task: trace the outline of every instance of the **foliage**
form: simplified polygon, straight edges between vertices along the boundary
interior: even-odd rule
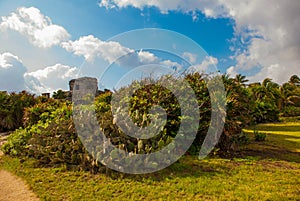
[[[54,92],[52,97],[55,99],[61,99],[62,100],[67,98],[67,96],[65,92],[60,89],[61,90],[59,90],[55,92]]]
[[[156,152],[172,142],[176,135],[183,119],[196,120],[199,124],[196,137],[189,151],[191,155],[199,152],[211,123],[212,107],[212,102],[206,81],[206,75],[196,73],[184,75],[180,78],[185,80],[192,88],[196,96],[200,116],[195,118],[181,113],[181,106],[175,95],[161,83],[173,83],[172,76],[163,76],[154,82],[150,78],[135,82],[114,92],[108,91],[96,97],[94,106],[84,105],[94,98],[89,96],[83,98],[81,108],[88,114],[95,109],[100,128],[113,145],[132,154],[147,154]],[[71,165],[77,165],[81,168],[96,171],[100,168],[98,161],[92,158],[102,154],[102,150],[97,150],[92,153],[88,154],[75,132],[72,116],[72,104],[64,100],[37,98],[37,99],[23,91],[22,93],[9,95],[5,93],[0,93],[0,100],[4,106],[0,111],[0,128],[5,129],[18,127],[10,124],[12,120],[23,121],[24,129],[18,129],[10,136],[3,148],[5,153],[13,156],[37,158],[42,165],[53,165],[63,163]],[[249,137],[241,130],[247,126],[265,122],[279,122],[279,113],[290,115],[295,106],[296,96],[300,95],[299,85],[295,77],[281,86],[275,83],[270,79],[266,79],[261,83],[246,85],[246,77],[241,75],[231,78],[227,75],[222,76],[226,93],[226,111],[219,111],[227,114],[224,128],[218,144],[216,148],[222,152],[234,149],[234,144],[243,145],[249,143]],[[148,139],[146,132],[142,138],[132,138],[126,133],[137,132],[127,125],[127,119],[132,120],[133,124],[142,129],[152,124],[154,130],[159,131],[157,135]],[[161,122],[157,121],[161,116],[150,112],[154,106],[160,106],[166,113],[166,124],[161,128]],[[97,136],[86,129],[87,141],[98,143]],[[180,85],[175,87],[178,94],[185,94],[186,89],[184,85]],[[188,95],[182,97],[186,105],[190,105],[193,98]],[[129,105],[129,110],[124,107],[112,107],[112,98],[120,106]],[[195,128],[190,126],[185,128],[186,133],[192,133]],[[256,137],[258,141],[266,139],[264,135],[260,133]],[[58,91],[55,95],[60,99],[62,92]],[[113,152],[108,157],[114,158]],[[113,115],[112,108],[116,110]],[[25,112],[23,117],[23,111],[26,106]],[[8,108],[14,108],[10,112]],[[90,121],[87,117],[84,121]],[[119,125],[123,124],[122,130]]]
[[[293,117],[300,116],[300,107],[290,106],[285,107],[282,111],[282,115],[286,117]]]
[[[232,138],[232,141],[239,146],[243,145],[247,145],[250,144],[250,138],[248,134],[242,131],[240,135],[237,135]]]
[[[38,122],[32,125],[28,124],[27,128],[17,130],[9,136],[8,141],[2,148],[5,153],[12,156],[23,157],[30,157],[38,160],[38,165],[43,165],[52,166],[58,164],[66,164],[70,166],[75,165],[77,169],[96,171],[99,169],[99,166],[87,152],[76,134],[72,119],[72,115],[71,104],[67,102],[58,103],[54,100],[53,104],[45,103],[32,107],[36,109],[40,107],[44,109],[44,113],[41,113],[39,117]],[[36,112],[34,115],[30,115],[31,117],[38,114]]]
[[[13,134],[12,134],[8,137],[7,141],[1,148],[5,154],[9,154],[8,155],[21,157],[22,156],[26,156],[27,152],[25,150],[29,148],[28,141],[31,137],[32,136],[28,128],[23,129],[21,128],[16,130],[15,130]]]
[[[254,134],[255,140],[256,141],[260,142],[265,141],[266,137],[266,133],[263,133],[256,130],[254,130]]]
[[[253,119],[256,124],[261,123],[274,122],[278,122],[279,120],[279,111],[277,107],[273,104],[265,101],[255,101],[254,110],[252,111]]]
[[[25,108],[24,113],[23,120],[23,124],[25,128],[29,126],[32,126],[40,121],[45,122],[49,119],[54,118],[49,115],[57,109],[61,107],[64,103],[64,101],[57,100],[51,99],[47,99],[47,101],[42,100],[44,99],[39,99],[40,101],[36,104],[31,107],[29,107]]]
[[[226,121],[224,131],[224,135],[220,139],[228,143],[224,143],[223,150],[228,150],[233,147],[231,146],[240,135],[242,130],[244,127],[253,123],[252,111],[254,107],[254,103],[251,98],[251,94],[243,83],[246,81],[243,81],[245,78],[238,76],[235,78],[231,78],[227,75],[223,75],[223,80],[227,94],[226,99],[226,104],[227,108],[226,115]]]
[[[3,131],[12,131],[22,126],[22,120],[23,116],[24,108],[29,107],[35,104],[36,102],[34,95],[32,95],[24,91],[23,91],[19,93],[13,93],[9,94],[5,92],[0,92],[0,106],[1,104],[0,113],[0,132]]]

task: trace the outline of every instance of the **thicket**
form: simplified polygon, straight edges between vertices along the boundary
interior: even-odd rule
[[[95,98],[94,106],[85,108],[95,110],[99,127],[115,146],[132,154],[151,153],[156,151],[171,143],[178,131],[182,119],[190,117],[182,116],[179,102],[171,91],[158,84],[150,84],[142,86],[140,82],[134,82],[130,85],[114,92],[107,91]],[[18,157],[35,157],[40,165],[51,165],[64,164],[86,170],[98,171],[101,166],[97,158],[100,153],[88,153],[76,133],[72,113],[72,103],[64,100],[44,99],[38,101],[27,94],[25,99],[28,106],[24,111],[23,122],[24,128],[17,129],[14,133],[9,136],[8,141],[3,147],[4,153]],[[244,136],[241,130],[246,126],[263,122],[278,122],[280,114],[288,116],[288,108],[297,106],[292,100],[297,100],[298,95],[300,98],[299,80],[295,79],[282,85],[277,84],[268,79],[256,84],[244,85],[247,81],[244,76],[239,75],[232,79],[226,75],[222,76],[226,92],[226,119],[223,131],[217,147],[221,151],[229,151],[234,148],[234,144],[239,142]],[[124,97],[114,101],[121,105],[129,102],[129,112],[123,109],[118,109],[118,116],[125,118],[128,114],[136,125],[140,127],[146,127],[157,117],[149,111],[155,105],[159,105],[166,111],[167,117],[166,124],[156,137],[145,140],[133,138],[128,135],[116,125],[116,120],[111,110],[111,103],[112,97]],[[196,138],[188,152],[192,154],[198,154],[211,122],[211,99],[204,75],[196,73],[188,75],[184,78],[195,92],[199,109],[199,127]],[[96,139],[95,135],[89,132],[90,140]],[[176,90],[184,92],[185,87],[180,87]],[[184,100],[189,103],[191,97],[187,96]],[[193,128],[186,128],[186,132],[192,132]],[[140,88],[133,92],[132,88]],[[112,152],[109,157],[115,157]],[[120,93],[122,96],[115,95]]]
[[[32,106],[36,103],[36,99],[33,97],[35,96],[24,91],[23,91],[19,93],[13,93],[9,94],[6,92],[0,92],[0,106],[1,104],[0,111],[0,132],[11,131],[23,126],[22,122],[23,122],[24,109],[28,107]]]

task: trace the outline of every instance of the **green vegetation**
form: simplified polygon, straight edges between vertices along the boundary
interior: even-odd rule
[[[253,136],[253,129],[259,132],[267,134],[266,135],[266,140],[265,142],[257,143],[251,143],[251,148],[252,146],[254,151],[256,149],[255,147],[259,144],[257,148],[257,150],[263,145],[270,149],[273,150],[277,150],[278,152],[282,152],[283,155],[288,155],[289,152],[284,152],[286,151],[290,151],[292,155],[293,153],[300,152],[300,121],[298,122],[290,122],[271,124],[263,124],[252,127],[245,129],[244,130],[245,133],[252,134]]]
[[[266,134],[261,132],[259,132],[255,130],[254,131],[255,141],[262,142],[260,141],[265,141],[266,137]]]
[[[23,112],[26,107],[30,107],[36,103],[34,96],[24,91],[17,94],[18,93],[13,93],[9,94],[6,92],[0,92],[0,106],[1,104],[0,111],[0,132],[7,131],[12,131],[18,128],[23,126],[22,124]]]
[[[64,165],[58,167],[46,168],[35,168],[35,160],[28,160],[21,164],[17,159],[6,156],[1,159],[0,167],[10,171],[25,179],[36,194],[44,200],[157,200],[297,200],[299,195],[300,173],[300,150],[296,149],[300,147],[300,133],[299,129],[300,123],[282,123],[278,124],[265,124],[256,126],[255,129],[260,132],[264,132],[269,129],[267,140],[263,142],[255,142],[253,134],[254,129],[246,129],[244,133],[248,133],[251,143],[242,147],[240,151],[235,156],[230,159],[211,157],[207,159],[199,161],[196,157],[186,156],[168,168],[156,173],[145,175],[129,175],[113,172],[106,174],[92,174],[88,172],[80,171],[71,171]],[[269,153],[271,147],[276,147],[278,150]],[[292,141],[290,138],[290,131],[295,134]],[[294,157],[287,157],[287,150],[290,156]],[[288,131],[283,131],[285,126]],[[286,138],[281,137],[285,133]]]
[[[200,161],[196,159],[210,124],[212,101],[203,75],[197,73],[183,76],[195,93],[199,107],[200,117],[182,116],[179,103],[173,93],[158,83],[172,78],[167,76],[160,78],[156,84],[149,84],[142,87],[142,82],[150,83],[147,79],[132,84],[114,92],[107,91],[96,97],[94,107],[85,103],[92,97],[88,96],[81,100],[83,104],[78,106],[84,114],[90,115],[95,110],[100,128],[114,145],[132,154],[151,153],[159,150],[171,142],[176,135],[182,119],[199,120],[199,128],[193,144],[186,155],[178,162],[166,169],[156,173],[145,175],[126,175],[109,170],[99,163],[97,156],[114,157],[113,152],[104,155],[105,150],[96,147],[94,153],[88,153],[76,133],[72,114],[74,105],[66,100],[63,92],[59,91],[54,94],[54,99],[42,97],[37,98],[25,92],[18,94],[0,92],[0,101],[3,106],[0,110],[0,130],[15,130],[1,149],[7,155],[2,157],[0,167],[11,171],[24,178],[35,192],[44,200],[100,200],[110,200],[114,198],[121,200],[169,200],[174,199],[201,200],[283,200],[287,199],[296,200],[298,194],[300,158],[300,124],[299,120],[300,102],[300,80],[298,76],[292,76],[289,82],[280,85],[267,78],[261,83],[246,85],[246,77],[241,75],[231,78],[226,75],[222,76],[226,92],[226,100],[227,114],[223,131],[218,144],[207,160]],[[149,111],[153,105],[160,105],[167,113],[167,122],[158,136],[145,140],[132,138],[118,128],[111,110],[113,92],[117,103],[123,105],[129,103],[129,115],[135,124],[140,127],[148,126],[156,116]],[[89,131],[90,124],[86,124],[85,134],[87,135],[86,142],[97,143],[97,134]],[[117,117],[127,119],[128,111],[120,108]],[[191,104],[191,97],[185,95],[184,100],[186,104]],[[185,86],[180,86],[175,89],[180,93],[186,90]],[[186,128],[186,132],[193,132],[193,128]],[[80,122],[90,121],[88,116]],[[140,88],[132,94],[132,88]],[[155,130],[160,124],[154,124]]]

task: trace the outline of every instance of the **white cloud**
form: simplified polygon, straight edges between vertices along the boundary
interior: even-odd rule
[[[66,65],[60,64],[55,64],[57,65],[47,67],[43,69],[35,71],[36,72],[25,73],[24,77],[25,77],[26,82],[30,91],[34,91],[36,93],[43,93],[56,91],[60,89],[64,90],[68,90],[68,82],[72,79],[77,78],[79,75],[79,69],[75,67],[71,67]]]
[[[25,83],[23,75],[27,70],[27,68],[23,65],[21,60],[16,56],[10,53],[6,52],[7,53],[0,54],[0,90],[7,91],[17,91],[15,92],[21,91],[25,89]]]
[[[298,1],[289,0],[285,1],[275,0],[263,1],[255,0],[253,1],[249,1],[248,4],[240,2],[235,4],[229,0],[227,5],[231,7],[232,15],[236,22],[236,34],[247,41],[247,40],[251,40],[246,50],[242,52],[238,52],[236,58],[237,62],[236,71],[247,71],[256,66],[261,66],[261,70],[255,75],[249,77],[250,81],[260,81],[268,76],[277,82],[286,82],[292,74],[300,74],[300,70],[299,66],[300,60],[300,40],[299,36],[300,28],[300,17],[299,13],[300,7],[300,2]],[[261,37],[257,37],[253,37],[253,35],[257,35]],[[250,34],[247,30],[251,30]]]
[[[207,73],[216,73],[216,67],[218,63],[218,59],[214,57],[208,56],[202,61],[202,63],[201,64],[197,64],[193,65],[188,68],[188,72],[192,72]]]
[[[195,63],[197,59],[197,55],[195,54],[193,54],[189,52],[184,52],[182,56],[183,56],[183,58],[187,60],[189,63],[194,64]]]
[[[141,50],[137,51],[123,46],[119,43],[114,41],[103,41],[91,35],[87,36],[79,37],[79,40],[73,41],[63,42],[61,46],[68,51],[74,53],[75,55],[82,56],[89,62],[93,62],[97,58],[101,58],[111,64],[115,62],[123,67],[127,67],[132,68],[143,65],[152,64],[161,64],[177,70],[181,69],[182,67],[181,65],[175,62],[168,60],[164,60],[158,57],[153,53],[146,51]]]
[[[174,62],[170,60],[163,60],[165,61],[161,61],[160,64],[167,67],[172,69],[178,72],[182,70],[183,66],[176,62]]]
[[[186,13],[190,13],[194,17],[196,12],[201,12],[210,18],[232,18],[235,22],[235,30],[236,40],[246,45],[246,51],[241,51],[235,48],[235,58],[238,63],[234,70],[238,71],[247,71],[256,66],[262,67],[260,72],[251,78],[259,80],[264,73],[264,77],[272,77],[274,81],[281,82],[285,81],[293,74],[300,74],[300,70],[299,66],[300,60],[300,39],[299,35],[300,31],[300,16],[299,12],[300,8],[300,1],[296,0],[253,0],[249,1],[223,0],[142,0],[102,0],[99,5],[108,8],[114,8],[116,7],[123,8],[131,6],[141,9],[148,6],[154,6],[160,9],[162,13],[166,13],[170,11],[178,10]]]
[[[32,7],[26,8],[22,7],[16,10],[18,11],[12,13],[8,16],[1,17],[0,26],[0,30],[5,31],[9,29],[16,31],[23,35],[27,37],[30,42],[37,47],[48,48],[54,45],[59,45],[63,41],[67,40],[70,36],[69,34],[63,27],[53,24],[50,18],[42,14],[38,8]]]
[[[71,67],[66,65],[58,64],[51,66],[47,67],[43,69],[28,73],[27,68],[18,57],[8,52],[4,52],[6,53],[0,54],[0,90],[12,92],[13,91],[18,92],[24,90],[26,90],[32,93],[39,94],[48,92],[50,93],[59,89],[68,90],[68,82],[72,79],[79,77],[79,69],[75,67]]]
[[[191,12],[193,13],[191,14],[196,14],[192,12],[202,7],[203,10],[207,10],[207,14],[212,15],[219,15],[224,13],[222,7],[219,3],[218,5],[218,0],[171,0],[173,1],[167,0],[101,0],[98,6],[105,7],[108,9],[119,7],[120,8],[124,8],[130,6],[137,8],[142,9],[145,7],[158,7],[162,13],[167,13],[170,11],[175,10],[179,10],[185,12]],[[216,9],[211,9],[213,7]]]
[[[147,64],[157,63],[159,62],[159,58],[157,57],[152,53],[146,51],[142,51],[142,50],[138,52],[137,55],[140,63]]]
[[[64,42],[62,43],[62,47],[66,49],[67,51],[72,52],[76,55],[80,56],[84,56],[84,58],[88,61],[92,62],[96,57],[100,57],[104,59],[106,61],[110,63],[114,62],[117,59],[122,56],[132,52],[134,51],[130,49],[122,46],[122,45],[117,42],[112,41],[106,42],[94,37],[94,36],[90,35],[88,36],[84,36],[79,38],[79,40],[73,41]]]
[[[226,72],[230,77],[234,77],[238,74],[239,74],[236,70],[234,66],[232,66],[228,68]]]

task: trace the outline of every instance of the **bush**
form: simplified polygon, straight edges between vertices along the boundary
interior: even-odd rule
[[[288,106],[284,108],[282,112],[284,117],[295,117],[300,116],[300,107],[290,106]]]
[[[18,94],[14,93],[9,94],[5,92],[0,92],[0,106],[1,104],[0,113],[0,132],[3,131],[12,131],[20,127],[22,127],[22,121],[24,109],[33,105],[37,102],[36,101],[34,97],[35,96],[23,91],[19,93]]]
[[[38,123],[31,125],[24,129],[19,129],[10,135],[6,144],[2,148],[5,154],[18,157],[29,157],[37,159],[38,165],[47,166],[51,166],[59,164],[76,165],[78,169],[91,170],[94,172],[98,171],[100,167],[90,154],[86,151],[77,135],[76,135],[72,117],[71,105],[67,103],[60,103],[58,108],[54,109],[52,105],[47,108],[46,106],[42,106],[47,112],[40,114],[41,117],[47,116],[48,118],[38,120]]]
[[[256,130],[254,130],[254,134],[255,140],[256,141],[260,142],[265,141],[266,137],[266,133],[262,133]]]
[[[205,80],[205,76],[197,73],[187,75],[183,78],[188,82],[196,95],[198,107],[193,106],[185,117],[181,112],[181,106],[173,93],[162,85],[156,84],[146,79],[139,82],[135,82],[114,92],[107,91],[95,98],[95,106],[85,105],[92,97],[88,96],[79,101],[83,113],[88,114],[95,109],[98,121],[102,131],[114,146],[132,154],[147,154],[155,152],[170,144],[178,133],[182,120],[187,119],[199,122],[199,127],[186,126],[185,133],[191,133],[198,132],[189,152],[198,155],[211,123],[212,107],[212,101]],[[97,145],[89,154],[82,144],[89,143],[97,144],[100,137],[92,133],[87,122],[84,135],[88,136],[82,143],[75,132],[72,116],[72,104],[67,101],[48,99],[46,103],[44,99],[37,104],[25,110],[24,123],[25,129],[19,129],[10,136],[3,148],[5,153],[14,156],[23,156],[36,158],[41,165],[54,165],[64,163],[71,165],[76,165],[81,168],[96,171],[100,168],[97,160],[99,155],[103,156],[103,148],[97,149]],[[230,150],[233,143],[240,145],[249,143],[249,137],[241,131],[245,126],[256,123],[278,120],[278,110],[273,104],[262,101],[255,101],[247,88],[231,79],[223,76],[226,92],[226,100],[227,113],[225,125],[216,149],[222,152]],[[127,132],[137,132],[127,125],[128,118],[135,125],[142,128],[153,124],[153,129],[158,131],[158,135],[147,139],[147,132],[139,139],[128,136]],[[150,109],[156,105],[160,106],[166,113],[166,124],[161,128],[158,115],[151,113]],[[112,96],[118,106],[129,104],[129,111],[122,107],[116,108],[111,105]],[[185,105],[192,105],[192,98],[187,95],[183,97]],[[177,92],[185,94],[186,88],[182,86],[176,86]],[[165,78],[172,82],[173,77],[165,76],[156,81],[165,83]],[[255,137],[257,141],[265,140],[265,134],[259,134]],[[195,109],[199,110],[200,116],[195,117],[189,116]],[[114,160],[116,154],[112,152],[106,155]],[[118,115],[113,116],[111,108],[115,108]],[[119,128],[120,123],[124,125],[125,131]],[[222,108],[218,108],[221,113],[225,113]],[[91,121],[87,118],[78,120]],[[186,141],[190,140],[186,136]],[[134,91],[135,87],[139,89]]]
[[[254,109],[252,113],[254,120],[254,121],[257,125],[259,123],[278,122],[279,120],[279,110],[276,105],[265,101],[255,101],[255,104]]]
[[[241,134],[233,137],[232,140],[236,145],[248,145],[250,142],[250,138],[248,134],[242,131]]]
[[[181,120],[180,106],[173,94],[166,89],[158,85],[146,85],[135,92],[130,99],[130,113],[131,117],[136,124],[140,126],[147,126],[150,122],[151,115],[149,113],[149,109],[154,105],[160,105],[167,112],[167,122],[160,134],[154,138],[147,140],[142,140],[143,149],[138,148],[138,141],[130,137],[126,136],[126,131],[124,134],[114,123],[114,117],[112,116],[110,103],[112,95],[111,92],[105,93],[96,98],[96,110],[101,128],[105,131],[105,135],[113,140],[116,146],[124,147],[128,152],[141,153],[149,153],[157,151],[163,146],[167,145],[176,136]],[[228,97],[227,106],[227,114],[225,126],[220,140],[217,146],[223,151],[227,151],[233,142],[231,138],[241,133],[243,127],[250,124],[251,120],[251,104],[240,102],[249,99],[249,95],[246,89],[240,86],[233,86],[232,83],[225,84]],[[205,81],[205,77],[198,73],[186,75],[185,79],[190,85],[194,91],[198,102],[200,115],[199,120],[199,128],[194,142],[189,152],[198,154],[200,149],[207,134],[211,121],[211,104],[210,95]],[[122,93],[124,98],[131,93],[130,88],[134,85],[141,85],[141,83],[135,82],[130,86],[120,89],[115,93]],[[119,110],[118,114],[125,117],[127,112]],[[124,104],[127,100],[121,99],[117,101],[120,105]],[[185,88],[179,88],[176,90],[184,92]],[[190,97],[185,97],[188,104]],[[188,128],[186,131],[189,132]]]
[[[64,104],[71,104],[71,103],[58,100],[51,99],[47,99],[47,102],[41,102],[36,104],[31,107],[25,108],[24,112],[23,121],[23,126],[26,127],[31,126],[35,124],[39,121],[45,122],[50,118],[53,118],[53,114],[52,116],[50,114],[59,108]]]

